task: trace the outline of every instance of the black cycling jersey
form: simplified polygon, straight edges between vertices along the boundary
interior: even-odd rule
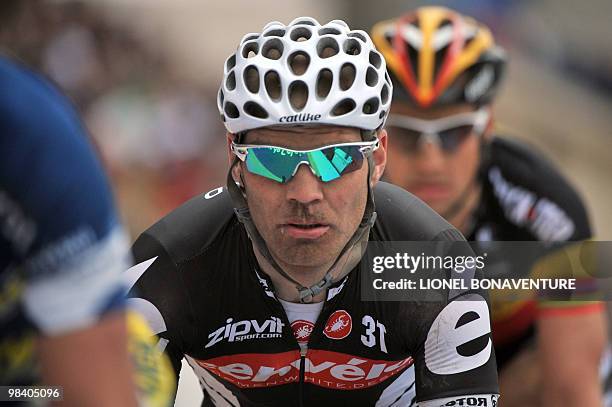
[[[481,173],[482,199],[476,214],[474,230],[468,235],[468,240],[533,241],[572,241],[590,238],[592,234],[586,210],[582,201],[575,190],[551,162],[533,148],[520,142],[495,136],[490,144],[489,153],[485,170]]]
[[[487,163],[480,175],[480,182],[482,186],[482,199],[475,214],[472,232],[468,236],[468,241],[575,241],[591,238],[591,230],[586,210],[582,201],[575,190],[560,173],[554,165],[532,147],[518,141],[498,137],[494,137],[488,148]],[[514,306],[511,314],[499,312],[495,306],[492,310],[493,326],[493,335],[499,369],[529,342],[533,336],[537,312],[535,301],[526,301],[521,307]]]
[[[361,300],[359,265],[331,287],[305,350],[301,351],[282,305],[275,297],[272,281],[260,270],[244,227],[236,220],[227,190],[219,188],[190,200],[143,233],[132,247],[137,264],[125,274],[133,285],[130,302],[144,313],[160,338],[159,345],[170,357],[178,374],[184,356],[198,377],[205,394],[203,405],[333,405],[404,406],[412,404],[414,388],[419,401],[453,398],[450,405],[495,405],[497,390],[496,368],[489,329],[470,334],[468,325],[477,319],[489,326],[488,308],[480,296],[472,293],[478,301],[455,301],[449,298],[442,303],[392,302],[367,302]],[[374,190],[378,218],[370,233],[370,241],[401,241],[464,240],[461,235],[433,211],[412,195],[390,184],[380,183]]]

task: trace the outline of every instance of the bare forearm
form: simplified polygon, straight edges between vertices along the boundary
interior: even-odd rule
[[[42,376],[46,384],[62,386],[64,390],[64,401],[60,404],[64,406],[94,407],[101,406],[137,406],[136,396],[132,375],[132,369],[128,356],[125,318],[123,312],[108,317],[93,327],[56,337],[41,339],[39,343],[40,358],[42,366]]]
[[[599,378],[597,374],[581,375],[574,371],[575,375],[569,384],[567,380],[547,379],[543,380],[542,399],[542,406],[569,407],[599,407],[603,406],[602,394],[599,382]]]
[[[599,407],[603,405],[599,373],[599,368],[606,342],[605,323],[602,312],[591,312],[591,313],[571,315],[561,317],[543,318],[538,322],[539,335],[538,339],[539,357],[542,379],[542,398],[544,406],[574,407]]]

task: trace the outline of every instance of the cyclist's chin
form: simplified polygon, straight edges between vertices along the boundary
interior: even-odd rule
[[[316,268],[323,267],[327,265],[331,265],[335,260],[342,248],[339,242],[331,241],[335,239],[327,239],[325,235],[318,239],[285,239],[283,246],[277,252],[282,262],[293,267],[308,268]]]

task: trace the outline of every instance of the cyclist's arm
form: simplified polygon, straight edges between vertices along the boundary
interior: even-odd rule
[[[570,311],[554,313],[550,311],[538,319],[538,346],[542,377],[546,378],[543,382],[542,393],[543,405],[547,405],[563,407],[579,407],[601,406],[603,402],[599,374],[599,368],[606,343],[606,338],[604,314],[602,304],[593,304],[590,308],[584,307]]]
[[[415,354],[415,365],[417,400],[417,407],[435,407],[453,405],[478,405],[491,407],[496,405],[498,394],[496,364],[490,334],[489,308],[484,298],[476,294],[467,294],[470,295],[451,302],[439,312],[431,322],[422,346]],[[430,304],[428,308],[433,308]]]
[[[417,406],[428,407],[471,405],[496,406],[499,393],[497,369],[491,334],[490,311],[486,292],[464,288],[454,290],[440,291],[440,300],[435,300],[436,296],[432,293],[431,300],[423,302],[414,308],[414,313],[409,320],[418,322],[412,328],[416,338],[414,356]],[[471,287],[470,280],[482,277],[482,270],[474,268],[462,270],[429,270],[427,278],[447,278],[467,280],[465,287]],[[456,241],[446,246],[445,255],[456,256],[475,255],[467,242]],[[455,236],[451,233],[445,233],[444,236],[438,236],[438,240],[461,240],[461,236]]]
[[[137,406],[126,343],[127,339],[124,312],[119,312],[108,316],[94,326],[74,332],[51,337],[43,337],[39,342],[39,352],[42,369],[42,378],[46,384],[62,386],[64,399],[61,406],[101,406]]]
[[[539,303],[538,316],[536,323],[538,356],[541,377],[545,378],[542,383],[541,394],[544,405],[553,405],[562,407],[585,406],[602,406],[603,400],[599,371],[607,340],[604,304],[599,301],[584,301],[591,298],[598,298],[596,286],[593,282],[597,273],[595,262],[589,261],[589,249],[596,247],[597,242],[579,242],[566,245],[563,249],[551,254],[538,262],[534,271],[538,276],[554,272],[558,278],[575,278],[578,289],[571,300],[563,301],[543,301]]]
[[[19,250],[20,270],[24,283],[22,302],[29,321],[39,332],[40,354],[45,383],[65,388],[64,404],[78,406],[117,405],[136,405],[134,388],[130,387],[131,375],[124,332],[123,299],[120,274],[129,264],[129,247],[127,238],[118,223],[109,184],[77,115],[63,96],[48,83],[23,68],[12,67],[7,63],[3,72],[15,92],[5,92],[2,107],[2,152],[6,151],[0,163],[0,184],[31,227],[31,236]]]
[[[170,361],[174,372],[175,388],[179,378],[183,353],[181,349],[181,334],[184,330],[188,331],[193,328],[191,323],[182,323],[190,312],[182,287],[179,275],[176,270],[176,266],[165,249],[154,236],[145,232],[136,241],[133,246],[132,251],[136,264],[125,273],[124,280],[129,290],[128,297],[128,306],[144,317],[151,328],[158,349],[162,351]]]
[[[63,403],[67,406],[80,406],[137,405],[135,389],[132,378],[133,372],[127,350],[126,323],[120,273],[129,263],[129,246],[123,230],[114,222],[114,213],[101,208],[88,200],[101,201],[100,196],[77,184],[82,194],[67,194],[70,198],[51,205],[55,216],[45,215],[37,221],[40,239],[37,252],[27,258],[24,268],[27,281],[23,297],[24,306],[31,320],[41,333],[38,342],[43,382],[48,385],[61,386],[64,390]]]

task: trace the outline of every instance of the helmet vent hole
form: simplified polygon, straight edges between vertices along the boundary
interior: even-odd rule
[[[379,107],[379,99],[376,97],[374,97],[369,99],[364,103],[362,111],[365,114],[372,114],[376,113]]]
[[[224,110],[226,116],[232,119],[235,119],[239,117],[239,112],[236,106],[236,105],[229,101],[225,103]]]
[[[345,53],[349,55],[359,55],[361,52],[361,45],[358,40],[352,39],[348,39],[344,44],[343,48]]]
[[[355,80],[356,74],[356,70],[353,64],[346,63],[342,65],[340,72],[339,83],[341,90],[345,91],[349,89],[353,84]]]
[[[260,86],[259,71],[255,66],[251,65],[246,67],[243,75],[245,84],[248,90],[252,93],[258,93]]]
[[[356,105],[355,101],[352,99],[347,99],[349,98],[345,99],[344,99],[337,104],[336,105],[332,110],[332,116],[341,116],[349,113],[355,109]]]
[[[289,87],[288,92],[288,96],[291,106],[297,111],[301,111],[307,103],[308,97],[308,88],[306,84],[302,81],[293,81]]]
[[[369,56],[369,62],[377,69],[381,67],[382,62],[381,55],[374,51],[370,51]]]
[[[275,71],[270,71],[266,73],[264,79],[264,83],[266,91],[270,98],[275,101],[279,101],[281,99],[282,91],[281,83],[279,74]]]
[[[452,21],[447,18],[445,18],[439,23],[438,30],[442,29],[448,26],[452,26]]]
[[[387,34],[384,34],[384,38],[388,45],[389,46],[393,46],[393,35],[389,33],[385,33]]]
[[[243,39],[242,44],[244,44],[249,41],[256,40],[259,38],[259,34],[253,34],[248,36]]]
[[[245,113],[249,115],[260,119],[264,119],[268,118],[268,114],[266,110],[261,106],[257,103],[252,101],[248,101],[250,102],[245,103],[244,108]]]
[[[472,36],[465,39],[465,42],[463,46],[463,49],[468,49],[476,37],[473,34]]]
[[[299,20],[293,23],[293,25],[306,25],[313,26],[316,24],[313,21],[305,19],[306,20]]]
[[[386,111],[384,110],[382,110],[379,115],[379,119],[381,119],[386,115]]]
[[[259,46],[257,42],[250,42],[246,44],[245,44],[242,51],[242,54],[244,58],[251,58],[255,56],[256,56],[259,51]]]
[[[370,67],[368,67],[366,74],[366,84],[371,87],[375,86],[378,82],[379,78],[378,79],[378,74],[374,68]]]
[[[222,89],[219,89],[218,98],[218,104],[219,106],[223,106],[224,100],[224,94]]]
[[[297,27],[290,33],[290,37],[292,41],[299,42],[306,41],[311,38],[312,34],[311,30],[305,27]]]
[[[333,81],[333,76],[332,72],[328,69],[324,69],[319,72],[317,77],[316,86],[316,93],[318,98],[323,99],[327,97],[331,89]]]
[[[234,54],[226,60],[226,71],[229,71],[235,67],[236,63],[236,55]]]
[[[231,91],[232,91],[236,88],[235,71],[231,71],[228,75],[226,79],[226,88]]]
[[[296,75],[302,75],[306,72],[308,68],[310,63],[310,59],[309,55],[301,51],[299,51],[294,53],[289,56],[288,61],[292,71]]]
[[[325,27],[318,30],[319,37],[320,36],[331,34],[332,35],[338,35],[342,33],[337,29],[329,27]]]
[[[283,53],[284,49],[283,43],[277,38],[274,38],[267,41],[263,46],[262,51],[262,55],[266,58],[273,60],[277,60],[280,59]]]
[[[263,34],[264,37],[282,37],[284,36],[286,31],[283,29],[273,29]]]
[[[353,31],[349,33],[348,32],[348,37],[351,37],[359,39],[364,42],[367,42],[366,37],[362,34],[358,32],[354,31]]]
[[[331,57],[335,55],[339,52],[339,48],[338,44],[336,40],[330,37],[326,37],[321,39],[317,45],[317,52],[319,57],[323,59]]]
[[[384,84],[381,90],[381,96],[380,94],[381,101],[383,105],[388,103],[389,97],[389,88],[387,84]]]

